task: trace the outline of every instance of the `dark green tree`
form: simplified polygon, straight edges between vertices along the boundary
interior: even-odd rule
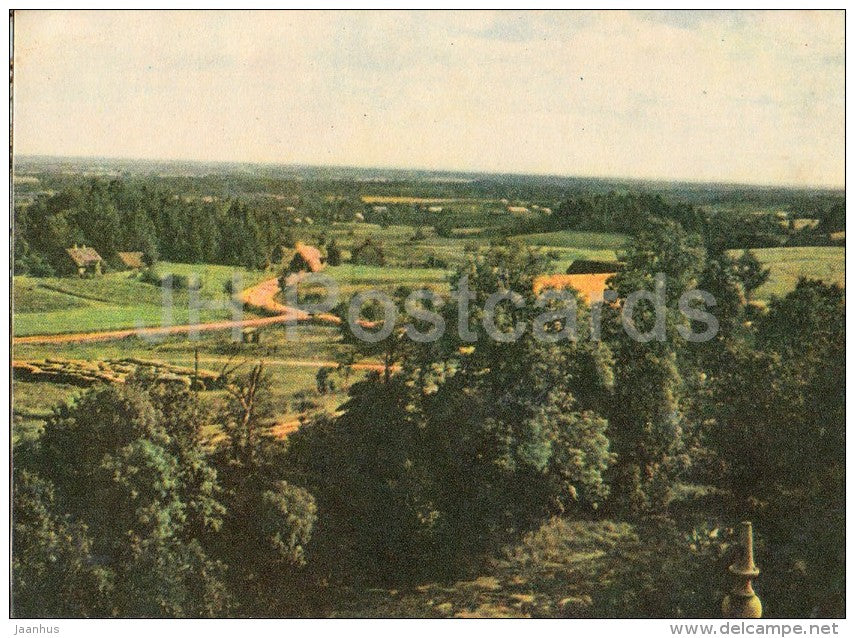
[[[745,250],[735,263],[735,272],[742,284],[746,299],[750,299],[755,290],[764,284],[769,279],[770,271],[768,268],[764,268],[753,252],[749,250]]]
[[[108,590],[89,580],[95,590],[81,590],[77,596],[99,602],[84,614],[131,616],[186,616],[217,615],[227,609],[227,597],[221,579],[221,567],[204,553],[199,539],[191,537],[190,521],[207,519],[202,525],[217,528],[222,511],[214,499],[215,485],[210,485],[206,495],[204,482],[187,479],[190,475],[214,477],[203,467],[181,468],[177,453],[180,444],[172,439],[164,424],[164,416],[139,384],[92,389],[73,403],[59,407],[47,425],[28,467],[50,486],[40,492],[47,515],[71,530],[84,530],[90,540],[81,544],[97,564],[99,580],[111,583]],[[49,599],[72,585],[60,578],[44,594]]]

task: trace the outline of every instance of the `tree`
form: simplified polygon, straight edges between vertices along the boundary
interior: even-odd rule
[[[56,511],[55,491],[51,484],[28,470],[16,470],[13,477],[12,520],[12,616],[21,618],[101,616],[109,612],[108,596],[113,584],[110,571],[99,566],[92,556],[92,540],[84,524],[69,521]]]
[[[221,581],[222,567],[208,557],[191,531],[194,522],[207,519],[207,527],[217,529],[222,511],[213,497],[217,487],[189,479],[201,476],[214,480],[197,453],[197,468],[180,468],[177,451],[183,444],[172,439],[160,411],[139,383],[95,388],[72,403],[60,407],[48,422],[38,447],[27,463],[27,470],[41,478],[28,482],[39,489],[19,493],[19,498],[36,499],[37,526],[55,531],[43,559],[59,554],[70,569],[51,581],[41,581],[45,600],[62,600],[61,592],[80,587],[70,601],[83,600],[77,610],[84,615],[154,616],[193,616],[221,614],[229,604]],[[28,559],[28,570],[46,570],[38,557]],[[31,528],[36,525],[23,513],[20,524]],[[97,566],[82,570],[80,564]],[[66,544],[75,543],[73,552]]]
[[[744,290],[746,299],[750,299],[755,290],[768,281],[770,274],[770,269],[764,268],[761,263],[751,251],[746,249],[739,258],[735,261],[735,271],[737,276],[741,282]]]
[[[773,580],[766,585],[775,592],[778,608],[783,615],[841,615],[844,609],[843,584],[845,571],[845,391],[845,308],[843,290],[837,285],[802,279],[788,296],[773,299],[767,314],[756,321],[755,345],[746,342],[733,349],[729,364],[713,382],[709,398],[708,420],[704,428],[706,444],[715,452],[718,464],[710,474],[711,481],[731,494],[733,516],[752,518],[766,539],[757,561],[764,561]]]
[[[531,332],[516,341],[493,341],[481,323],[476,311],[469,326],[483,338],[461,341],[449,319],[443,340],[429,343],[400,342],[400,333],[393,329],[386,351],[395,353],[395,365],[353,384],[339,417],[319,419],[291,436],[289,457],[317,498],[323,523],[313,544],[313,557],[336,578],[352,581],[411,582],[420,578],[453,576],[459,569],[544,521],[551,514],[591,510],[603,501],[608,491],[602,476],[611,461],[604,419],[595,410],[611,379],[607,347],[587,340],[551,342],[537,340]],[[532,283],[544,263],[537,252],[515,245],[502,245],[472,259],[457,275],[453,285],[462,287],[465,274],[473,296],[473,309],[496,291],[508,289],[526,296],[531,303],[502,309],[495,321],[504,329],[519,322],[530,324],[544,310],[534,307]],[[585,308],[576,307],[584,320]]]
[[[681,393],[683,381],[679,364],[677,343],[683,342],[675,329],[687,323],[677,308],[679,296],[694,286],[704,269],[706,254],[699,236],[687,233],[675,221],[652,219],[629,245],[625,267],[613,278],[613,286],[621,298],[625,299],[636,290],[655,290],[657,273],[664,276],[665,292],[664,326],[661,336],[642,342],[625,330],[620,314],[629,315],[639,334],[651,330],[660,319],[651,303],[638,304],[629,312],[612,305],[604,308],[604,332],[614,356],[614,393],[607,412],[610,442],[618,458],[612,470],[613,504],[625,513],[633,515],[661,510],[670,498],[671,488],[685,464],[685,423]]]
[[[244,616],[305,613],[309,593],[301,578],[308,544],[316,521],[315,497],[293,483],[280,443],[262,435],[260,428],[273,414],[269,378],[260,362],[245,375],[231,379],[229,386],[229,399],[221,415],[229,442],[216,453],[214,459],[223,483],[223,500],[226,510],[221,533],[217,536],[215,553],[229,566],[227,580],[231,591],[235,592],[235,613]]]
[[[333,267],[341,265],[342,261],[342,253],[334,238],[329,240],[326,247],[327,255],[327,263]]]

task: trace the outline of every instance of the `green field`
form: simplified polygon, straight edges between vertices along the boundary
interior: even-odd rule
[[[372,266],[348,264],[344,264],[326,269],[324,273],[336,281],[342,298],[347,298],[363,290],[383,290],[391,293],[396,287],[446,289],[449,271],[436,268],[408,268],[389,266]]]
[[[845,247],[790,247],[788,248],[771,248],[755,249],[751,251],[770,271],[770,279],[754,293],[754,298],[759,301],[768,302],[772,296],[783,296],[793,289],[800,277],[819,279],[831,283],[845,284]],[[733,256],[738,257],[743,251],[730,251]]]
[[[88,279],[72,278],[42,278],[15,276],[13,283],[13,335],[18,336],[108,330],[160,325],[164,322],[164,297],[161,287],[141,281],[134,273],[119,272]],[[161,276],[168,274],[184,275],[197,274],[204,284],[198,296],[204,301],[227,301],[224,285],[234,274],[245,288],[273,274],[268,272],[254,271],[226,266],[185,264],[161,262],[155,270]],[[172,290],[172,324],[183,324],[190,322],[190,295],[187,291]],[[202,308],[199,313],[201,322],[232,318],[230,309]]]
[[[628,236],[616,233],[605,233],[565,230],[545,233],[518,235],[514,237],[530,245],[560,248],[572,248],[583,251],[613,250],[619,250],[624,247],[629,239]]]
[[[292,421],[302,414],[297,395],[301,392],[321,410],[332,412],[345,400],[344,375],[334,375],[337,391],[322,395],[316,391],[315,376],[319,367],[332,363],[343,349],[336,327],[306,324],[293,327],[289,333],[283,326],[271,326],[260,330],[261,344],[245,344],[233,341],[229,333],[201,333],[198,339],[191,340],[180,336],[170,336],[154,344],[134,336],[115,341],[54,344],[19,344],[14,346],[14,360],[39,361],[46,359],[103,360],[135,358],[185,366],[193,366],[194,352],[198,348],[200,368],[217,372],[226,367],[240,366],[238,372],[245,372],[258,361],[264,361],[271,379],[276,422]],[[14,419],[13,436],[15,440],[37,436],[45,419],[50,415],[53,406],[83,391],[80,387],[52,383],[14,381]],[[218,391],[208,391],[203,394],[216,405],[223,395]],[[349,378],[350,383],[360,378],[364,372],[356,371]]]

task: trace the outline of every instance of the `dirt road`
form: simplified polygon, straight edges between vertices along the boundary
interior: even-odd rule
[[[195,332],[223,331],[291,322],[307,321],[311,320],[337,324],[341,322],[337,316],[327,314],[311,315],[298,309],[280,304],[273,299],[279,290],[278,279],[271,278],[241,292],[238,299],[247,305],[273,316],[236,321],[230,320],[203,323],[166,326],[158,326],[93,332],[22,336],[13,338],[13,345],[86,342],[118,340],[133,336],[148,337],[165,336],[175,334],[187,334]]]

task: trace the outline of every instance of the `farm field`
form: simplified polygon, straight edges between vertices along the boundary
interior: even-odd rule
[[[754,299],[767,303],[773,296],[783,296],[793,289],[800,277],[819,279],[829,283],[845,284],[845,247],[822,247],[800,247],[760,248],[751,250],[766,268],[770,268],[770,279],[754,293]],[[739,256],[742,251],[731,251],[732,256]]]
[[[142,281],[137,276],[127,272],[117,272],[90,279],[16,276],[13,283],[13,336],[110,330],[159,325],[164,322],[163,293],[159,287]],[[204,284],[199,294],[201,300],[209,302],[224,302],[229,298],[223,286],[235,276],[242,286],[248,286],[270,276],[269,273],[225,266],[185,264],[163,262],[158,264],[155,270],[160,277],[169,274],[186,276],[197,275]],[[184,290],[172,290],[172,324],[181,324],[190,322],[190,294]],[[205,322],[233,318],[229,308],[202,308],[199,312],[199,320]]]
[[[260,331],[260,344],[245,344],[232,341],[229,334],[201,334],[197,341],[173,336],[153,344],[135,337],[110,342],[55,344],[26,344],[13,346],[13,358],[17,361],[71,360],[80,361],[117,360],[131,358],[187,367],[194,366],[194,352],[198,348],[200,369],[217,372],[239,366],[244,371],[259,361],[263,361],[271,378],[272,399],[276,410],[275,423],[293,421],[308,411],[319,410],[333,412],[345,399],[343,376],[333,374],[336,390],[323,394],[317,392],[315,378],[318,369],[323,366],[335,366],[335,359],[343,350],[335,327],[318,325],[293,326],[289,334],[283,326],[271,326]],[[50,415],[53,406],[85,390],[74,385],[14,380],[14,407],[13,440],[36,437],[44,421]],[[222,396],[221,391],[212,390],[202,393],[216,403]],[[364,370],[355,369],[346,380],[351,383],[364,375]]]
[[[440,198],[401,196],[373,195],[365,195],[360,199],[367,204],[438,204],[467,201],[469,200],[454,198]]]
[[[202,335],[198,342],[170,336],[152,344],[136,337],[112,342],[14,346],[14,359],[31,361],[48,359],[101,360],[133,357],[183,366],[193,365],[194,348],[199,347],[201,368],[216,371],[229,364],[265,360],[273,382],[278,423],[295,421],[308,409],[334,412],[347,396],[339,389],[320,396],[316,389],[315,374],[322,365],[333,362],[342,351],[335,326],[304,325],[293,329],[295,338],[287,340],[284,326],[265,328],[262,346],[230,342],[228,334]],[[15,335],[104,330],[142,325],[156,325],[161,321],[160,292],[156,287],[128,277],[128,273],[115,273],[92,279],[16,277],[14,285],[15,315]],[[754,297],[765,303],[774,295],[782,295],[791,290],[801,275],[843,284],[844,249],[839,247],[758,248],[753,251],[772,274]],[[429,287],[439,291],[447,290],[450,270],[439,268],[412,268],[397,266],[371,266],[346,263],[323,271],[337,282],[343,301],[362,290],[375,289],[391,292],[399,286]],[[618,234],[565,232],[518,235],[523,242],[553,251],[559,256],[552,271],[561,273],[575,258],[614,259],[626,238]],[[53,405],[74,396],[81,388],[62,384],[16,381],[14,386],[15,408],[14,440],[36,436]],[[227,299],[223,287],[235,272],[247,286],[272,275],[268,272],[248,271],[225,266],[161,263],[157,272],[183,275],[200,274],[204,284],[202,296],[208,300]],[[381,235],[394,250],[407,250],[399,243],[412,235],[414,227],[369,228],[364,225],[350,236],[347,228],[332,231],[342,237]],[[462,240],[431,237],[422,245],[442,248],[462,258]],[[175,291],[174,322],[188,320],[186,291]],[[208,310],[199,314],[202,322],[228,318],[226,311]],[[217,401],[217,391],[205,393]],[[356,379],[365,372],[354,372]]]
[[[607,250],[616,251],[624,247],[629,239],[627,235],[615,233],[605,233],[568,230],[519,235],[513,237],[527,244],[555,248],[571,248],[583,251]]]
[[[448,277],[451,271],[437,268],[407,268],[391,266],[378,266],[343,264],[339,266],[326,268],[322,273],[335,281],[340,301],[346,302],[354,295],[361,291],[372,290],[381,290],[387,293],[391,293],[401,286],[412,288],[428,288],[438,291],[448,290]],[[300,294],[315,294],[323,298],[332,291],[319,284],[306,284],[299,285]],[[278,293],[275,300],[285,304],[285,294]]]

